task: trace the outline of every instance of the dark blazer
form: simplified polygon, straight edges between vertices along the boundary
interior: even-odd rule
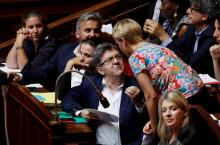
[[[31,40],[26,39],[24,42],[24,46],[26,54],[28,58],[29,62],[24,66],[23,70],[32,68],[32,69],[36,68],[40,68],[44,63],[53,57],[57,50],[57,46],[58,48],[56,41],[53,37],[49,36],[47,38],[43,39],[40,43],[39,47],[38,48],[36,53],[35,50],[35,49],[33,44]]]
[[[68,43],[70,44],[61,45],[57,52],[54,56],[38,69],[31,69],[30,67],[26,69],[21,72],[23,75],[22,82],[20,83],[25,84],[36,83],[40,83],[49,90],[52,91],[53,91],[55,86],[55,82],[58,76],[59,75],[64,71],[66,64],[71,58],[75,57],[74,53],[73,52],[76,47],[79,44],[73,43]]]
[[[143,126],[144,126],[146,122],[148,117],[147,118],[146,108],[142,113],[138,113],[134,105],[129,98],[124,92],[127,87],[132,86],[137,86],[137,83],[135,79],[131,77],[125,77],[124,82],[123,92],[121,98],[120,110],[119,115],[119,120],[120,132],[121,140],[122,144],[137,145],[141,144],[143,134],[142,132]],[[72,88],[62,100],[62,109],[67,112],[73,113],[73,110],[81,110],[84,108],[90,108],[97,109],[99,104],[99,100],[97,95],[89,81],[84,78],[80,86],[74,87]],[[102,76],[96,75],[94,75],[90,77],[96,84],[101,91],[103,87],[102,84]]]
[[[178,39],[170,43],[167,47],[174,51],[177,55],[181,58],[197,72],[197,73],[208,74],[212,76],[214,76],[214,71],[213,67],[212,58],[209,52],[209,48],[213,45],[215,44],[215,39],[213,38],[214,28],[212,25],[209,25],[207,29],[203,32],[202,32],[198,45],[198,49],[196,53],[192,52],[194,51],[194,46],[196,39],[195,32],[196,30],[194,26],[190,25],[187,31],[184,35],[182,39]]]

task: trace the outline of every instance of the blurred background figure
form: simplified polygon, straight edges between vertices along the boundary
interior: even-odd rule
[[[22,69],[29,68],[38,68],[41,66],[54,55],[57,49],[56,42],[54,38],[49,35],[47,26],[46,25],[46,19],[41,13],[33,11],[27,13],[22,16],[22,27],[17,31],[17,35],[16,40],[6,59],[6,61],[8,68],[18,68],[22,70]]]
[[[210,53],[212,57],[214,69],[215,74],[215,78],[219,80],[220,80],[220,1],[218,0],[219,1],[218,5],[216,9],[217,10],[216,14],[215,23],[215,30],[213,36],[215,37],[217,44],[213,45],[210,49]]]
[[[187,28],[187,23],[186,10],[188,9],[189,5],[189,0],[161,0],[160,13],[160,17],[165,20],[162,26],[156,21],[154,20],[146,19],[143,29],[145,32],[151,35],[160,40],[162,40],[164,36],[174,39],[182,37],[185,32],[186,32]],[[155,43],[160,43],[158,42],[157,42],[154,40]]]

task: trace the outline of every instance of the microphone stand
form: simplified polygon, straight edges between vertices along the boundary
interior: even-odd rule
[[[55,111],[53,115],[55,116],[53,120],[55,121],[53,122],[59,122],[58,113],[58,104],[57,102],[58,98],[59,84],[60,80],[65,76],[63,75],[74,72],[79,74],[86,78],[91,84],[95,90],[99,98],[100,103],[102,104],[104,108],[110,107],[109,106],[110,104],[109,103],[107,99],[106,99],[98,88],[96,84],[93,81],[93,80],[83,73],[80,72],[76,70],[70,70],[65,72],[64,72],[61,74],[59,76],[56,81],[55,88]]]

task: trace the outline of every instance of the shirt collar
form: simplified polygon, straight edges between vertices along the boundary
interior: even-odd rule
[[[103,77],[102,84],[103,88],[107,88],[108,87],[105,79]],[[124,81],[123,83],[115,88],[115,89],[120,90],[123,88],[124,84]]]
[[[77,56],[81,55],[80,54],[80,49],[79,51],[80,47],[80,44],[78,44],[73,51],[73,53]]]

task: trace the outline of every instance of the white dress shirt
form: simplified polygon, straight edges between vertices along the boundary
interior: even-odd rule
[[[71,88],[77,86],[79,86],[81,84],[83,76],[80,74],[73,72],[71,74]],[[73,53],[77,56],[79,56],[79,53],[80,45],[76,45],[78,46],[74,49]],[[76,70],[84,74],[85,72],[85,70],[81,70],[83,69],[79,70]],[[75,70],[73,67],[72,70]]]
[[[120,132],[119,125],[119,121],[115,122],[104,122],[99,125],[96,131],[96,135],[97,141],[98,144],[107,145],[121,145]],[[115,115],[116,116],[119,118],[119,114],[121,99],[122,94],[123,84],[114,89],[110,89],[106,84],[105,78],[104,80],[103,78],[102,85],[103,83],[103,88],[102,93],[107,99],[109,101],[110,105],[108,108],[104,108],[99,102],[98,110]]]

